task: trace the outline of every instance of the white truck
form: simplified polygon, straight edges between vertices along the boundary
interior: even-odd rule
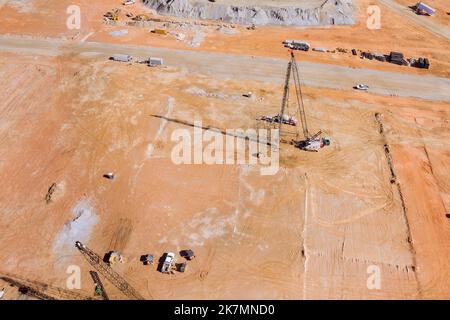
[[[172,269],[172,267],[175,261],[175,254],[171,252],[167,252],[169,253],[166,253],[165,258],[162,264],[161,268],[161,272],[164,273],[170,273]]]

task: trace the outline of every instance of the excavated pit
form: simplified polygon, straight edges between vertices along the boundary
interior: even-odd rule
[[[273,0],[216,0],[214,3],[207,0],[144,0],[144,4],[158,13],[162,15],[173,16],[193,19],[216,20],[222,21],[228,23],[234,23],[248,25],[252,24],[257,25],[284,25],[307,26],[342,25],[354,24],[354,8],[352,0],[284,0],[277,1]]]

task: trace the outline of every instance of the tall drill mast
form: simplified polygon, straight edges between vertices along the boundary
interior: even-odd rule
[[[311,136],[308,130],[305,111],[302,94],[300,82],[299,72],[298,68],[293,51],[291,51],[291,59],[288,65],[286,75],[283,97],[281,108],[280,116],[283,117],[288,106],[289,99],[290,83],[291,74],[292,75],[294,82],[298,112],[299,113],[304,137],[305,139],[309,139]],[[283,121],[279,121],[279,125],[280,133]]]

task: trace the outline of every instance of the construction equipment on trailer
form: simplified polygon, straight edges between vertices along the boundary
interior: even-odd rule
[[[80,290],[70,290],[57,287],[53,286],[37,281],[32,280],[24,279],[18,276],[5,273],[0,279],[18,288],[19,292],[26,295],[34,297],[41,300],[95,300],[95,298],[91,297],[80,292]]]
[[[309,132],[307,124],[306,116],[300,82],[300,77],[297,62],[296,63],[294,52],[290,50],[291,58],[288,64],[286,75],[284,90],[280,114],[281,120],[285,119],[286,113],[288,112],[290,91],[290,78],[293,77],[296,96],[297,108],[303,132],[303,140],[298,141],[294,140],[292,142],[295,146],[303,150],[310,151],[318,151],[325,146],[330,145],[330,139],[321,137],[322,132],[320,131],[313,135]],[[283,125],[285,121],[279,121],[279,130],[281,135]]]
[[[97,272],[93,271],[90,271],[90,274],[94,282],[95,286],[95,291],[96,295],[100,296],[104,299],[102,300],[109,300],[109,298],[103,285],[103,284],[100,279]]]
[[[78,241],[74,244],[80,251],[89,263],[100,273],[123,293],[131,299],[140,300],[145,300],[127,281],[99,257],[96,253],[91,250],[85,245]]]

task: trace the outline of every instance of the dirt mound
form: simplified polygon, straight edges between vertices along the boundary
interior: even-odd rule
[[[352,0],[307,0],[299,4],[298,1],[289,6],[290,2],[275,6],[269,3],[265,6],[265,0],[251,6],[251,2],[242,1],[232,4],[231,1],[222,1],[218,2],[183,0],[144,0],[145,5],[155,10],[160,14],[165,15],[177,16],[186,18],[220,20],[229,23],[264,25],[331,25],[354,24]]]

